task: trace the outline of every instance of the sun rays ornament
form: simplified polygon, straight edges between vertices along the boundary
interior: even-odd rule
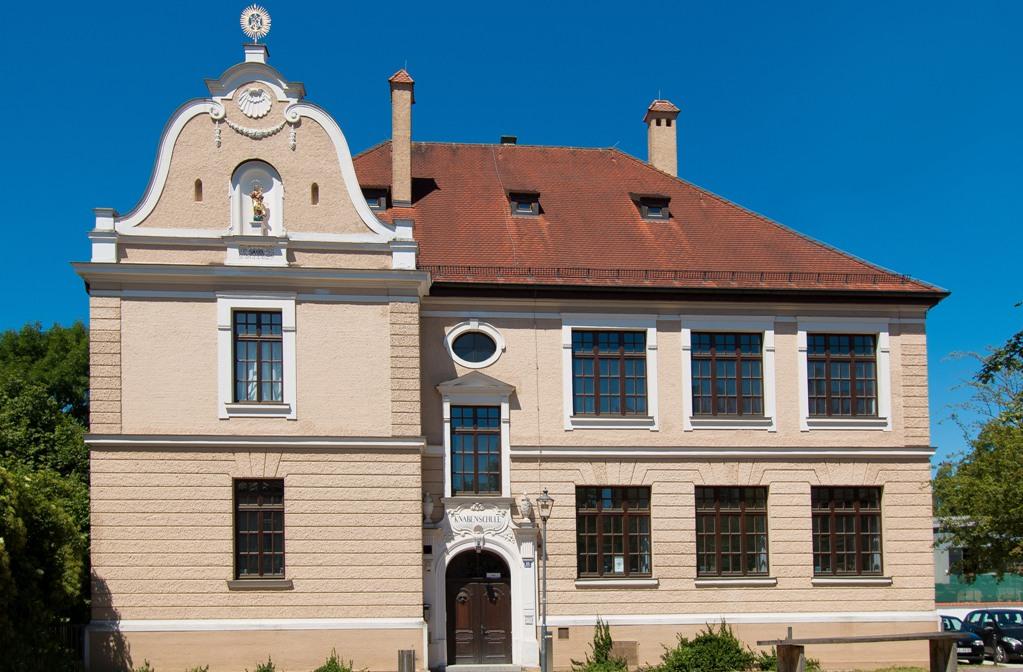
[[[241,27],[244,34],[255,42],[264,37],[269,33],[271,25],[271,18],[266,9],[259,5],[253,5],[249,6],[243,10],[240,20]]]

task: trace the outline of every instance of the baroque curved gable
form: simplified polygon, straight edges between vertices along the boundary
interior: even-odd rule
[[[348,143],[336,121],[323,109],[304,100],[304,86],[286,81],[277,70],[258,60],[231,66],[220,78],[207,81],[210,97],[185,103],[171,117],[160,140],[155,167],[143,198],[129,214],[113,217],[113,228],[119,235],[158,235],[207,238],[252,233],[240,229],[231,212],[238,209],[232,199],[237,197],[231,186],[235,170],[247,161],[264,161],[279,173],[286,209],[272,235],[327,242],[384,243],[399,238],[396,227],[380,220],[368,206],[357,180]]]

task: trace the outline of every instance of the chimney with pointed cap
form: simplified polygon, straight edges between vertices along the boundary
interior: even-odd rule
[[[411,207],[411,107],[414,102],[414,80],[403,67],[389,78],[392,110],[392,140],[391,144],[392,164],[391,198],[394,206],[401,207]]]
[[[644,120],[648,127],[648,162],[654,167],[675,177],[678,173],[677,160],[676,120],[680,112],[679,108],[667,100],[657,99],[651,103],[645,115]]]

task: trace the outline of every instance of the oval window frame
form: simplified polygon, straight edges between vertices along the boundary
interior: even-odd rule
[[[471,369],[482,369],[490,366],[498,360],[506,349],[506,344],[504,338],[496,328],[489,324],[475,320],[469,320],[453,326],[445,335],[444,340],[446,350],[453,361],[459,365]],[[459,337],[470,332],[480,332],[491,338],[496,345],[494,353],[486,359],[479,362],[473,362],[463,359],[456,354],[453,347],[454,341]]]

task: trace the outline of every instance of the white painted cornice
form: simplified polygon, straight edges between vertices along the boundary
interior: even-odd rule
[[[116,287],[135,285],[159,285],[165,288],[188,286],[208,286],[211,282],[224,289],[235,287],[271,286],[279,290],[310,288],[318,289],[335,288],[383,288],[404,294],[413,293],[423,297],[429,289],[429,273],[413,270],[373,270],[281,267],[225,266],[76,262],[71,265],[78,275],[92,285],[103,284]]]

